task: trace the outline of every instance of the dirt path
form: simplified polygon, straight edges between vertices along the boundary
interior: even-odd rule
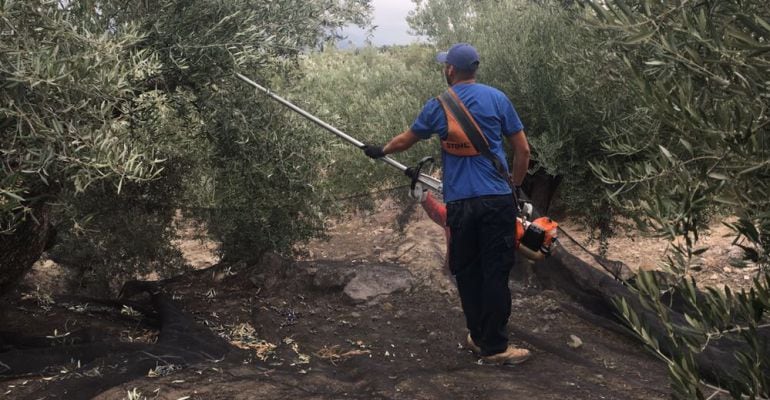
[[[513,343],[532,349],[534,359],[515,367],[480,365],[475,355],[461,347],[465,336],[463,316],[451,280],[443,273],[444,249],[443,231],[418,212],[402,233],[389,226],[398,209],[387,202],[374,215],[335,224],[329,240],[306,245],[307,260],[292,263],[271,257],[256,265],[223,266],[187,275],[166,285],[166,290],[197,322],[232,342],[239,356],[179,369],[172,365],[160,365],[146,375],[104,392],[98,399],[336,399],[340,398],[379,399],[661,399],[669,397],[665,366],[643,350],[637,342],[595,326],[575,316],[561,295],[512,283],[513,309],[510,327]],[[83,303],[61,303],[31,291],[27,296],[8,301],[3,309],[4,330],[22,331],[32,335],[57,337],[87,325],[116,340],[153,342],[158,333],[138,320]],[[362,270],[382,263],[409,270],[416,279],[412,289],[364,303],[354,303],[337,287],[319,288],[313,277],[317,272],[340,264]],[[120,366],[78,365],[77,359],[50,369],[42,376],[26,376],[0,381],[0,399],[81,398],[71,391],[63,395],[60,388]]]

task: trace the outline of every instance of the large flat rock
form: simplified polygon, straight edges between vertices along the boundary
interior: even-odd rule
[[[396,292],[410,289],[414,283],[414,279],[411,273],[406,269],[402,267],[389,265],[370,265],[357,267],[354,277],[348,282],[343,291],[355,303],[374,301],[380,298]]]

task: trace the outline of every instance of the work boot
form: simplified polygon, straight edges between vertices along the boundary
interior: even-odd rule
[[[481,354],[481,348],[477,345],[476,345],[471,336],[469,332],[466,339],[466,348],[477,354]]]
[[[531,354],[529,350],[526,349],[516,348],[512,346],[508,346],[506,350],[500,353],[482,357],[484,362],[494,364],[509,365],[518,364],[523,362],[530,358]]]

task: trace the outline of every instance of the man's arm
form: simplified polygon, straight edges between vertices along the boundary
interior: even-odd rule
[[[383,157],[388,154],[400,152],[408,149],[421,139],[410,129],[399,134],[394,137],[384,146],[365,144],[363,148],[364,152],[368,157],[376,159]]]
[[[513,169],[512,173],[513,179],[513,183],[517,186],[521,185],[528,170],[530,155],[530,148],[525,134],[523,130],[522,130],[509,137],[510,142],[514,156],[512,166],[513,164]]]
[[[383,148],[384,155],[401,152],[407,150],[420,140],[418,136],[410,130],[405,131],[391,139]]]
[[[385,146],[381,146],[366,144],[362,148],[367,156],[371,158],[381,158],[388,154],[400,152],[406,150],[422,139],[426,139],[431,136],[426,133],[441,132],[442,124],[446,123],[441,105],[437,99],[433,98],[427,102],[415,121],[409,129],[397,135],[388,142]]]

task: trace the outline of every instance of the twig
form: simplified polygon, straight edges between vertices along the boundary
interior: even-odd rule
[[[339,344],[329,347],[325,346],[314,354],[318,357],[322,359],[327,360],[333,365],[337,365],[336,362],[343,361],[348,358],[361,355],[371,354],[371,350],[362,350],[356,349],[345,352],[341,352]]]
[[[141,351],[141,353],[145,354],[151,358],[161,362],[168,366],[169,365],[173,365],[164,358],[172,358],[183,359],[183,357],[170,355],[158,356],[152,354],[146,351]]]
[[[703,351],[708,345],[710,340],[713,338],[720,339],[723,335],[731,333],[739,333],[750,328],[742,326],[738,326],[728,330],[723,331],[711,332],[706,334],[706,343],[702,347]],[[766,328],[770,327],[770,324],[763,324],[756,327],[757,330]]]
[[[207,361],[214,363],[218,363],[224,360],[225,359],[225,355],[220,358],[216,358],[213,356],[207,353],[208,352],[201,351],[200,354],[204,355],[207,359]]]
[[[705,386],[716,391],[705,400],[710,400],[714,398],[718,394],[722,393],[730,395],[730,392],[727,390],[718,386],[713,385],[701,380],[700,383]],[[753,397],[742,395],[740,399],[749,399],[749,398],[757,400],[770,400],[765,397]]]
[[[708,398],[705,399],[707,400],[711,400],[717,396],[718,394],[722,393],[722,390],[720,390],[716,389]]]

